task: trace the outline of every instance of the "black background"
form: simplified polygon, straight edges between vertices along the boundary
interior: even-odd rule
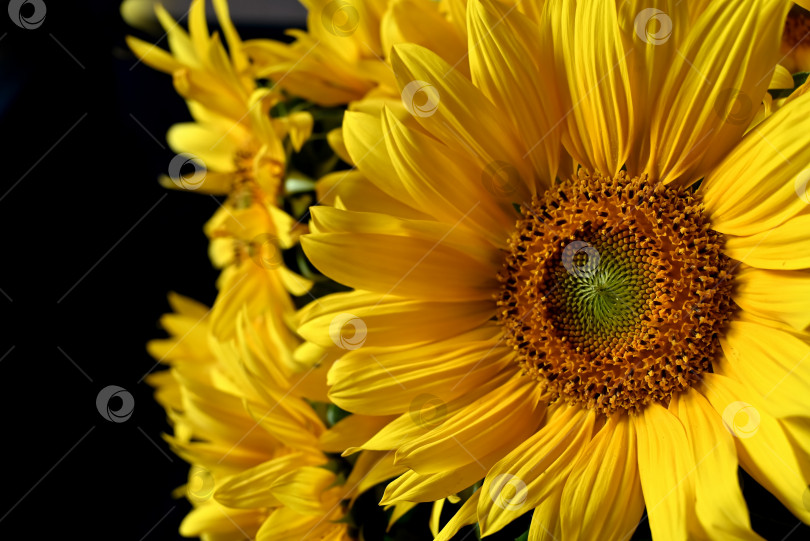
[[[179,523],[190,507],[184,500],[174,500],[169,493],[185,481],[187,466],[170,452],[160,434],[169,428],[142,377],[155,366],[143,347],[149,339],[163,336],[156,320],[169,308],[164,295],[171,289],[211,304],[216,275],[207,258],[202,226],[219,204],[209,196],[165,191],[156,181],[173,156],[163,139],[170,124],[189,119],[184,103],[173,91],[170,77],[137,63],[122,40],[127,31],[115,1],[51,2],[44,25],[34,30],[20,29],[0,12],[0,117],[2,124],[2,177],[0,197],[2,331],[0,335],[0,391],[2,471],[0,494],[0,533],[1,537],[115,539],[176,539]],[[769,539],[808,539],[810,533],[771,496],[744,475],[743,483],[755,528]],[[94,403],[99,391],[110,384],[123,387],[133,394],[136,406],[130,420],[116,425],[101,418]],[[241,28],[243,37],[280,37],[280,28]]]

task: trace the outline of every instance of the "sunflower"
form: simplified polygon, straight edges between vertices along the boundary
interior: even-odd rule
[[[392,66],[404,97],[428,94],[405,104],[411,115],[347,113],[344,128],[346,149],[360,170],[347,190],[336,184],[336,208],[313,207],[312,233],[302,237],[303,250],[320,271],[356,291],[328,296],[302,310],[299,331],[314,346],[343,348],[345,354],[330,368],[330,398],[340,407],[359,414],[398,416],[356,449],[395,452],[395,463],[409,470],[389,484],[382,503],[433,501],[479,486],[438,536],[447,540],[463,525],[478,522],[482,535],[490,535],[532,510],[529,539],[618,539],[630,537],[645,511],[654,539],[754,538],[736,470],[740,465],[804,522],[809,522],[810,440],[806,394],[810,353],[809,142],[810,97],[801,95],[754,125],[775,68],[788,3],[765,0],[705,3],[698,9],[679,1],[653,8],[634,3],[551,1],[525,13],[491,0],[473,0],[467,7],[471,79],[430,51],[410,43],[394,47]]]
[[[461,70],[467,71],[464,19],[465,1],[459,0],[301,0],[308,10],[307,31],[291,30],[287,33],[296,40],[290,44],[263,39],[246,41],[244,50],[261,76],[271,79],[287,91],[324,106],[333,106],[353,103],[353,107],[379,111],[381,101],[399,100],[396,85],[388,60],[391,46],[398,43],[417,43],[431,49]]]
[[[369,488],[401,471],[385,453],[365,452],[351,465],[331,454],[336,448],[360,443],[356,437],[381,426],[380,419],[350,416],[327,430],[326,423],[310,404],[327,403],[325,377],[330,362],[326,358],[304,370],[291,359],[299,340],[279,320],[261,318],[249,326],[244,311],[239,317],[238,339],[226,343],[212,338],[208,307],[174,293],[169,299],[175,313],[165,315],[161,321],[171,338],[149,342],[149,352],[172,368],[150,376],[148,382],[156,388],[157,401],[165,408],[175,434],[166,438],[175,452],[191,464],[188,484],[177,491],[187,496],[194,508],[181,524],[181,535],[213,540],[244,539],[298,540],[303,539],[351,540],[353,536],[345,517],[348,503]]]
[[[225,0],[214,0],[214,6],[230,49],[227,53],[216,32],[210,37],[206,22],[205,0],[193,0],[189,12],[189,32],[185,31],[160,5],[156,6],[156,14],[168,37],[171,53],[132,37],[127,38],[129,45],[139,58],[154,68],[172,75],[179,94],[185,98],[194,121],[173,125],[167,137],[170,146],[178,154],[169,166],[170,176],[160,179],[163,186],[227,197],[205,228],[211,242],[210,252],[213,263],[224,271],[218,284],[222,293],[212,312],[212,332],[221,339],[233,338],[236,313],[246,304],[252,313],[274,308],[277,312],[292,311],[292,302],[285,292],[303,296],[313,284],[283,266],[282,250],[292,248],[307,227],[282,208],[289,193],[287,187],[289,154],[300,149],[312,133],[313,119],[309,112],[292,110],[287,115],[271,117],[270,110],[275,107],[287,109],[281,92],[261,87],[243,50],[243,44],[230,19]],[[277,298],[269,308],[262,298]],[[183,171],[190,165],[194,172]]]

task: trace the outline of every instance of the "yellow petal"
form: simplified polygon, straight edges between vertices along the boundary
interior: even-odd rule
[[[558,486],[539,503],[532,514],[532,518],[529,531],[528,541],[557,541],[562,539],[562,529],[560,513],[560,504],[563,487]]]
[[[415,43],[437,53],[446,61],[465,74],[469,74],[469,69],[466,59],[467,55],[466,42],[462,34],[460,34],[440,11],[440,3],[426,4],[418,0],[397,0],[389,3],[389,9],[386,15],[387,23],[388,39],[383,38],[387,43],[385,50],[389,51],[390,47],[399,43]]]
[[[619,26],[614,2],[563,2],[553,8],[549,6],[547,10],[552,12],[555,40],[559,49],[558,62],[566,62],[564,74],[567,78],[569,94],[566,100],[570,105],[564,118],[568,128],[564,142],[569,153],[588,169],[608,175],[615,175],[626,162],[634,144],[635,119],[632,106],[633,96],[627,58],[632,51]]]
[[[480,326],[494,316],[494,303],[490,301],[451,303],[412,300],[362,291],[332,294],[307,305],[298,313],[299,327],[297,332],[307,340],[325,347],[341,346],[345,349],[357,349],[353,345],[366,347],[411,345],[448,339]],[[336,329],[335,322],[346,314],[354,317],[345,317],[342,325]],[[357,336],[356,343],[348,344],[343,341],[351,336]],[[401,332],[404,327],[408,329],[407,335]]]
[[[500,328],[494,327],[487,330],[464,333],[451,340],[444,340],[418,347],[406,346],[397,349],[363,347],[344,356],[329,373],[330,399],[346,410],[377,415],[397,414],[408,411],[420,396],[430,396],[431,400],[446,403],[466,394],[471,390],[485,386],[498,374],[514,366],[514,352],[499,340]]]
[[[781,330],[747,321],[733,321],[727,325],[725,336],[721,340],[726,362],[716,363],[715,372],[729,377],[752,389],[763,397],[766,409],[775,417],[782,418],[795,416],[800,417],[810,417],[810,408],[806,399],[806,391],[810,386],[810,346],[807,341]]]
[[[422,240],[437,242],[457,250],[481,263],[492,267],[492,272],[496,272],[502,264],[503,254],[477,235],[459,227],[463,219],[451,225],[431,220],[413,220],[401,219],[381,213],[362,213],[346,211],[329,207],[313,207],[310,227],[313,232],[322,233],[351,233],[362,234],[369,233],[416,238]]]
[[[422,474],[409,470],[387,485],[381,504],[385,504],[403,501],[429,502],[445,498],[466,489],[486,476],[487,470],[511,450],[512,445],[501,446],[486,455],[477,455],[475,461],[459,467],[452,467],[436,473]]]
[[[363,212],[384,212],[389,215],[402,218],[423,220],[430,219],[430,216],[415,209],[405,204],[383,191],[370,181],[358,169],[330,173],[319,179],[316,187],[318,199],[318,203],[332,206],[344,210]]]
[[[734,278],[735,289],[733,294],[734,300],[743,310],[761,316],[785,322],[798,330],[806,330],[810,324],[810,272],[802,271],[778,271],[754,269],[749,268],[737,273]]]
[[[263,522],[263,512],[253,509],[247,510],[227,508],[210,499],[206,504],[198,507],[191,511],[183,520],[180,527],[180,534],[185,537],[198,537],[205,534],[212,535],[220,534],[241,535],[239,531],[255,532]]]
[[[445,500],[443,497],[442,499],[435,501],[432,507],[429,523],[429,527],[432,535],[435,537],[437,536],[440,529],[440,522],[441,514],[444,504]]]
[[[769,89],[793,89],[795,84],[790,71],[781,65],[776,65],[772,78],[769,84]]]
[[[668,182],[677,180],[686,183],[696,180],[710,170],[736,145],[754,116],[766,91],[779,55],[779,44],[788,3],[759,0],[746,3],[744,10],[731,2],[711,2],[691,26],[683,44],[679,48],[663,85],[659,90],[650,132],[651,152],[648,170],[652,176]],[[673,26],[686,24],[685,20],[670,20]],[[747,154],[738,154],[737,159]]]
[[[350,498],[354,500],[363,493],[381,483],[405,473],[406,468],[394,464],[394,454],[391,450],[386,452],[368,451],[362,451],[352,469],[351,473],[347,479],[344,487],[347,492],[343,499]]]
[[[806,208],[810,199],[807,189],[810,184],[810,146],[805,144],[801,138],[810,130],[810,95],[806,94],[786,105],[750,131],[740,143],[730,152],[722,163],[704,179],[701,189],[705,206],[715,230],[732,235],[751,235],[767,231],[785,222]]]
[[[560,504],[563,539],[621,539],[636,528],[643,512],[644,504],[639,478],[634,427],[627,415],[615,414],[609,417],[606,423],[593,438],[579,457],[565,483]]]
[[[440,532],[438,536],[435,537],[434,541],[450,541],[455,535],[459,529],[467,525],[475,523],[476,519],[476,511],[478,502],[481,492],[480,488],[467,500]]]
[[[516,170],[520,178],[531,178],[531,173],[527,161],[522,158],[526,151],[522,142],[502,123],[502,115],[470,81],[435,54],[415,44],[400,44],[393,48],[391,61],[404,102],[424,130],[447,145],[461,149],[468,148],[472,158],[483,168],[502,161]]]
[[[399,179],[422,211],[447,224],[459,224],[460,228],[472,230],[498,248],[504,248],[517,216],[512,205],[513,201],[524,201],[528,195],[522,180],[504,171],[507,178],[505,184],[494,178],[499,172],[481,169],[464,154],[438,143],[435,139],[416,130],[410,129],[386,108],[383,112],[383,126],[389,155]],[[453,178],[453,183],[444,181]]]
[[[418,397],[420,401],[415,401],[408,413],[399,416],[362,445],[362,449],[373,450],[386,450],[397,449],[405,442],[412,441],[420,436],[430,432],[434,428],[439,427],[449,419],[491,391],[507,384],[515,376],[511,373],[505,372],[492,378],[490,382],[470,391],[464,396],[445,404],[428,397]],[[343,455],[350,454],[360,449],[348,449]]]
[[[370,438],[386,425],[394,419],[389,416],[372,416],[353,414],[342,419],[328,430],[322,434],[321,439],[322,448],[326,452],[341,453],[350,447],[358,446]]]
[[[545,403],[538,404],[536,382],[518,376],[508,383],[469,405],[423,436],[407,441],[396,452],[396,463],[405,465],[419,473],[433,473],[449,467],[456,467],[474,462],[477,457],[486,456],[507,442],[520,442],[534,432],[542,420],[545,409]]]
[[[440,237],[434,240],[369,233],[328,233],[304,235],[301,240],[302,247],[312,263],[323,273],[338,282],[353,288],[422,299],[447,300],[480,300],[491,299],[493,292],[497,290],[495,275],[491,268],[442,243]]]
[[[652,534],[657,541],[673,539],[684,540],[688,538],[687,529],[694,515],[694,473],[695,461],[692,456],[690,445],[683,426],[677,418],[657,403],[652,403],[644,408],[642,413],[632,418],[636,429],[638,445],[638,468]]]
[[[711,539],[761,539],[751,529],[748,510],[739,485],[737,469],[737,454],[733,438],[725,428],[721,416],[717,414],[703,395],[693,389],[675,397],[676,404],[670,406],[670,410],[677,414],[685,429],[695,463],[695,505],[697,517],[706,536]]]
[[[324,468],[312,466],[303,466],[277,478],[265,488],[287,507],[301,514],[311,514],[322,513],[328,509],[322,500],[324,491],[335,482],[335,474]]]
[[[532,162],[542,188],[550,187],[557,175],[560,152],[562,110],[556,88],[550,32],[542,32],[520,12],[495,1],[486,0],[472,2],[468,8],[469,45],[472,80],[499,110],[504,111],[513,125],[517,127],[524,146],[528,151],[526,155]],[[529,191],[534,194],[537,188],[534,178],[525,178]]]
[[[219,172],[232,172],[237,170],[236,163],[238,147],[231,137],[222,137],[226,134],[220,131],[214,126],[203,125],[196,123],[183,123],[172,125],[167,134],[167,141],[174,152],[191,154],[198,158],[207,170]]]
[[[178,70],[182,69],[184,66],[170,54],[157,46],[131,36],[126,36],[126,41],[128,46],[139,59],[154,69],[171,74]]]
[[[535,434],[528,438],[496,464],[488,473],[481,490],[484,496],[479,499],[478,514],[483,535],[496,532],[561,489],[573,465],[591,439],[594,430],[595,416],[593,411],[565,405],[561,407]]]
[[[355,166],[363,173],[365,177],[379,189],[407,206],[418,209],[418,205],[395,175],[393,165],[386,149],[385,137],[380,118],[368,114],[355,112],[347,112],[344,116],[344,134],[346,147]]]
[[[274,507],[280,505],[279,501],[268,488],[278,479],[290,471],[302,466],[316,466],[326,463],[326,458],[323,454],[307,453],[293,453],[266,462],[230,478],[215,491],[214,496],[218,502],[228,507],[235,508],[252,509],[270,506]]]
[[[805,472],[810,471],[810,461],[795,450],[783,427],[768,413],[763,400],[758,394],[729,378],[718,374],[704,373],[702,386],[699,390],[707,397],[715,411],[722,416],[725,425],[734,436],[740,462],[743,468],[761,485],[774,495],[795,515],[806,523],[810,523],[810,511],[804,503],[810,478]]]
[[[740,261],[750,266],[763,269],[786,270],[793,270],[810,268],[810,214],[801,214],[772,229],[748,236],[727,235],[723,249],[724,253],[733,259]]]
[[[277,508],[271,511],[255,536],[256,541],[334,541],[345,539],[348,535],[347,531],[348,525],[344,523],[337,524],[332,522],[341,518],[337,504],[329,517],[322,514],[301,514],[292,509],[285,507]]]

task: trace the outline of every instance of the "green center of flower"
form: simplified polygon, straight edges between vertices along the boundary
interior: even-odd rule
[[[666,403],[672,395],[694,384],[719,352],[718,335],[730,313],[730,261],[721,253],[722,238],[711,230],[695,196],[685,190],[651,185],[643,179],[627,179],[623,174],[613,179],[584,175],[561,184],[523,208],[500,279],[499,318],[505,328],[508,342],[516,351],[520,367],[557,397],[608,413],[618,409],[635,410],[653,401]]]

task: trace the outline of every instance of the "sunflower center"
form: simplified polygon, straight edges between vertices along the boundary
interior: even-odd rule
[[[635,410],[651,402],[667,402],[672,395],[694,384],[719,352],[718,336],[729,316],[731,280],[729,260],[721,253],[722,241],[701,212],[699,199],[687,190],[650,184],[643,178],[604,178],[581,173],[579,178],[562,183],[525,206],[509,244],[510,250],[500,276],[499,317],[524,372],[535,379],[556,397],[607,413],[620,409]]]
[[[801,46],[806,46],[807,42],[805,39],[810,31],[810,11],[807,10],[795,4],[789,12],[785,22],[785,26],[783,34],[783,41],[790,49]]]

